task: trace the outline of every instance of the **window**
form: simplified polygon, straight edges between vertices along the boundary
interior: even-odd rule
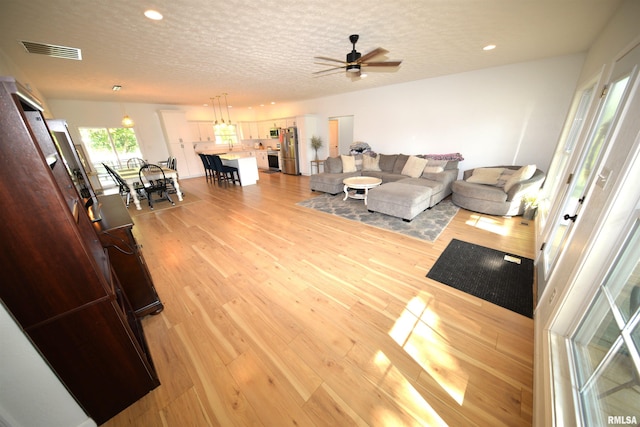
[[[640,356],[638,350],[640,346],[640,227],[637,221],[627,241],[612,268],[601,285],[595,298],[582,320],[571,340],[574,373],[584,425],[593,426],[610,425],[612,420],[636,417],[634,425],[639,421],[638,404],[640,397]]]
[[[126,168],[127,161],[132,158],[142,158],[138,142],[134,130],[130,128],[79,128],[82,139],[82,141],[89,154],[92,164],[100,166],[105,163],[116,168]]]
[[[84,128],[80,127],[79,131],[81,135],[82,142],[94,167],[98,172],[103,187],[108,187],[114,184],[108,177],[102,164],[104,163],[116,169],[121,169],[126,168],[128,160],[132,158],[142,158],[139,146],[134,129],[130,128]]]
[[[223,144],[233,147],[233,145],[237,144],[236,126],[231,124],[224,126],[214,126],[216,144]]]

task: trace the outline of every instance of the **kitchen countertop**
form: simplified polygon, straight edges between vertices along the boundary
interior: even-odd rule
[[[220,155],[220,158],[226,160],[232,160],[244,158],[248,158],[255,157],[255,155],[252,155],[251,152],[237,152],[233,153],[228,153]]]

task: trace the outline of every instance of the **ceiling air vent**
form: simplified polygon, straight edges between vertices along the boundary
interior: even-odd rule
[[[80,49],[62,46],[25,41],[21,41],[21,43],[27,52],[37,54],[47,55],[47,56],[66,59],[81,60],[82,58]]]

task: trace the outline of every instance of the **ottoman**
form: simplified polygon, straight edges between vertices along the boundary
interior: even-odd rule
[[[410,221],[420,213],[429,207],[430,200],[433,190],[429,187],[406,184],[399,182],[389,182],[368,191],[368,198],[367,207],[369,211],[374,211],[401,218],[405,221]]]

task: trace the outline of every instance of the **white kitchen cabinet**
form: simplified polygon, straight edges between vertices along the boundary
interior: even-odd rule
[[[255,140],[260,139],[257,122],[240,122],[241,136],[241,140]]]
[[[216,140],[215,131],[213,127],[213,123],[210,121],[190,121],[188,122],[191,132],[192,142],[210,142],[215,143]]]
[[[189,121],[188,124],[190,129],[190,133],[192,137],[192,141],[195,142],[199,142],[200,140],[199,134],[200,132],[199,127],[199,123],[194,121]]]
[[[159,113],[165,137],[171,156],[175,157],[176,159],[178,173],[180,178],[194,177],[204,175],[204,169],[201,161],[194,148],[194,136],[192,132],[193,127],[188,122],[184,111],[174,110],[160,110]]]
[[[269,169],[268,159],[266,150],[258,150],[257,149],[256,154],[257,165],[259,169]]]
[[[215,131],[212,122],[208,121],[198,122],[199,136],[200,137],[199,141],[204,142],[215,142],[216,140]]]
[[[259,138],[257,139],[270,139],[270,130],[273,126],[273,122],[271,121],[260,121],[262,122],[258,122],[258,132]]]

